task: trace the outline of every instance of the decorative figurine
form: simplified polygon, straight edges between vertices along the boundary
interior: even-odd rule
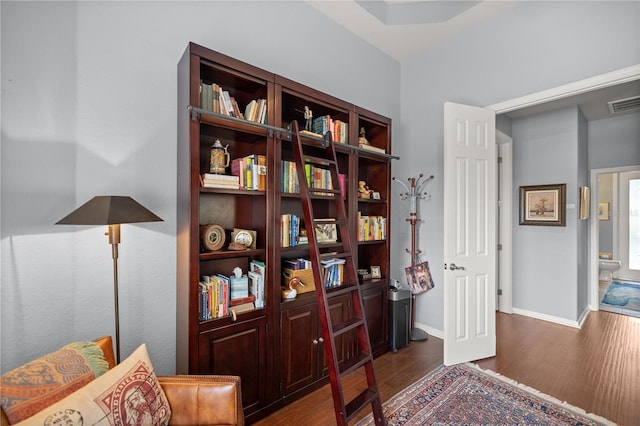
[[[210,155],[210,173],[219,174],[224,174],[227,166],[228,167],[230,160],[230,155],[227,150],[229,145],[223,146],[218,138],[217,138],[211,148]]]
[[[283,289],[282,292],[282,298],[285,299],[294,299],[297,295],[297,293],[296,286],[301,285],[305,286],[304,285],[300,279],[296,277],[294,277],[289,281],[288,285],[288,289]]]
[[[368,145],[369,145],[369,141],[366,139],[365,135],[365,131],[364,127],[361,127],[360,130],[358,142],[359,144]]]
[[[313,131],[312,127],[313,113],[309,108],[309,107],[305,105],[304,108],[304,113],[303,111],[305,122],[305,130],[311,132]]]
[[[359,181],[358,184],[359,184],[358,193],[358,197],[364,199],[370,199],[371,195],[374,191],[370,189],[367,185],[365,181]]]

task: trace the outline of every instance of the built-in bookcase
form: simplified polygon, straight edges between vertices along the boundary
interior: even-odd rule
[[[299,217],[299,228],[306,228],[300,195],[282,184],[287,175],[282,165],[293,161],[290,126],[294,120],[305,129],[304,107],[309,107],[315,120],[325,117],[325,128],[319,125],[312,129],[321,135],[304,134],[304,144],[320,148],[324,132],[333,126],[336,141],[341,139],[336,148],[340,173],[344,175],[344,198],[351,229],[352,247],[358,247],[354,257],[359,268],[379,267],[381,277],[362,280],[364,305],[374,354],[381,354],[388,349],[389,224],[390,204],[391,120],[311,88],[195,44],[190,43],[178,65],[177,273],[177,373],[204,374],[233,374],[241,377],[244,413],[248,424],[326,383],[326,364],[320,334],[315,293],[302,293],[292,300],[282,300],[282,260],[309,257],[307,244],[283,244],[283,215]],[[264,306],[208,319],[200,315],[203,302],[200,283],[204,277],[219,274],[229,276],[236,267],[246,273],[255,262],[264,265]],[[203,187],[202,178],[209,170],[211,147],[217,140],[226,148],[231,160],[260,155],[266,164],[266,178],[262,189]],[[358,240],[359,215],[384,218],[379,240]],[[225,243],[218,250],[208,250],[202,239],[202,228],[215,224],[224,230]],[[336,218],[335,205],[327,195],[315,195],[314,201],[316,217]],[[357,352],[357,339],[345,334],[339,346],[340,358],[345,359]],[[243,229],[254,236],[253,243],[240,250],[230,250],[229,245]],[[334,302],[330,309],[333,318],[347,317],[351,308],[348,298]],[[379,195],[375,200],[358,198],[358,182],[362,179]],[[250,103],[261,105],[262,119],[245,119]],[[370,144],[378,151],[360,148],[357,141],[362,126]],[[228,96],[231,105],[214,105],[219,96]],[[231,163],[224,174],[232,174]],[[324,244],[330,250],[332,241]]]

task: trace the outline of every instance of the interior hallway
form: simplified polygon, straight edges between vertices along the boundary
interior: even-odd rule
[[[517,315],[497,314],[497,356],[477,362],[481,367],[492,370],[547,394],[622,425],[640,425],[640,319],[608,312],[590,312],[582,330]],[[389,352],[374,361],[377,381],[384,402],[443,362],[443,341],[430,335],[428,341],[412,343],[395,354]],[[331,425],[336,423],[329,384],[320,389],[285,407],[256,424],[263,426],[308,425]],[[364,410],[358,418],[365,416],[371,410]]]

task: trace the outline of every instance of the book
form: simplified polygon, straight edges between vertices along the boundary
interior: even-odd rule
[[[242,304],[255,302],[255,296],[251,294],[250,293],[247,297],[231,299],[229,303],[230,307],[236,306]]]
[[[256,260],[253,260],[250,262],[248,275],[251,280],[250,286],[250,290],[252,294],[256,296],[255,307],[257,308],[261,308],[265,307],[265,284],[264,282],[266,270],[266,266],[264,262]]]
[[[239,176],[208,173],[204,173],[203,175],[203,179],[216,180],[221,180],[228,181],[239,182]]]

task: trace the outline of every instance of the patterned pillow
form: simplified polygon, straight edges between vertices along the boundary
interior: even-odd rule
[[[0,379],[0,403],[7,417],[11,423],[16,423],[33,415],[84,386],[107,371],[108,365],[104,358],[102,350],[93,342],[76,342],[67,345],[54,352],[32,361],[6,373]]]
[[[157,379],[147,352],[146,345],[142,344],[131,356],[87,385],[58,402],[18,424],[22,426],[47,425],[161,425],[167,425],[171,415],[169,403]]]

